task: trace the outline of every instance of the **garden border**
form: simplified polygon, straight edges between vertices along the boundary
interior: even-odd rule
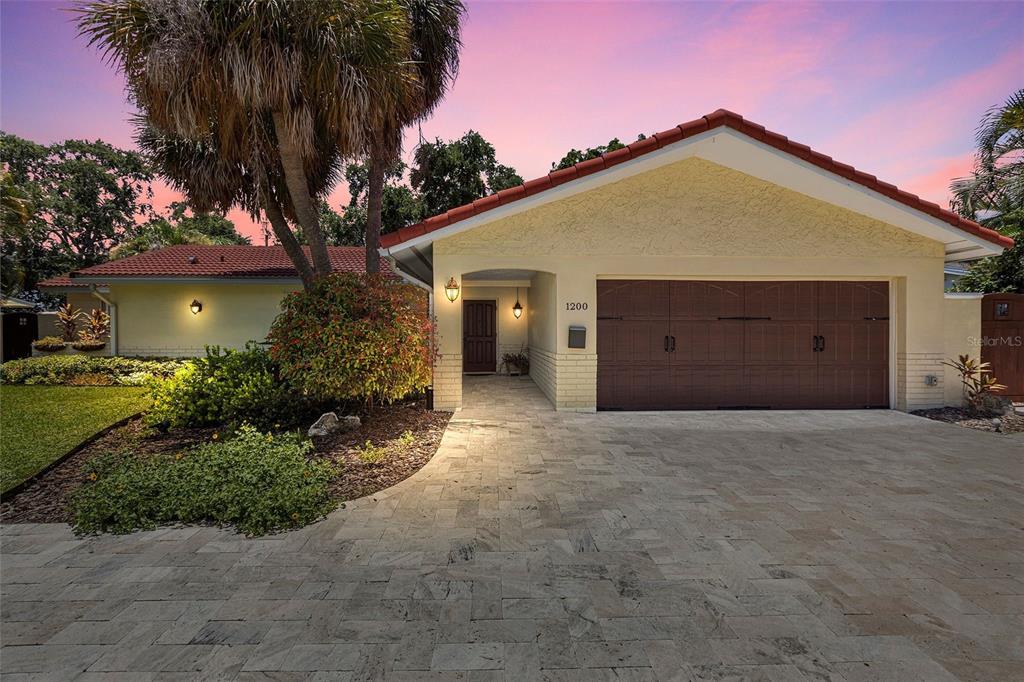
[[[32,484],[63,463],[67,460],[112,431],[125,425],[131,421],[142,416],[146,412],[143,410],[132,414],[105,427],[87,438],[51,462],[42,469],[5,492],[0,493],[0,503],[7,502],[22,492]]]

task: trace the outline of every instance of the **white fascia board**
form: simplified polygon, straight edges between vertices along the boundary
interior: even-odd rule
[[[393,255],[498,220],[669,164],[693,157],[699,157],[805,195],[944,243],[949,261],[967,260],[1002,253],[1001,247],[847,179],[725,127],[719,127],[591,175],[491,210],[381,251],[384,255]]]

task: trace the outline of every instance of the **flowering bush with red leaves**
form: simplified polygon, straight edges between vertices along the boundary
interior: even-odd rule
[[[369,404],[395,401],[430,385],[433,323],[428,314],[427,297],[421,289],[387,276],[335,273],[316,282],[310,290],[291,294],[284,299],[281,313],[273,323],[269,336],[271,357],[279,364],[281,376],[319,400],[360,400]]]

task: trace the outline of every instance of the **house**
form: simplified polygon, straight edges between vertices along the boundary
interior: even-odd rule
[[[241,348],[248,340],[263,341],[280,308],[282,297],[302,288],[302,284],[282,246],[228,246],[180,245],[171,246],[86,268],[63,277],[42,281],[38,288],[51,293],[65,294],[74,307],[87,311],[99,305],[111,315],[111,339],[107,349],[114,354],[130,356],[202,356],[207,345]],[[328,247],[334,271],[364,272],[366,250],[361,247]],[[388,261],[381,260],[381,272],[392,272]]]
[[[433,288],[439,350],[434,369],[434,402],[439,410],[461,407],[463,373],[496,371],[502,351],[528,347],[532,379],[559,410],[725,408],[893,408],[908,410],[940,406],[957,397],[942,361],[964,351],[976,356],[968,332],[980,328],[980,299],[943,296],[945,265],[1000,253],[1012,240],[727,111],[720,110],[615,151],[481,199],[383,237],[381,250],[399,270]]]

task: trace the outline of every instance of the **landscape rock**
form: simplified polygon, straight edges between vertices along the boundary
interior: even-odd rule
[[[361,425],[361,419],[357,416],[347,415],[340,418],[333,412],[324,413],[308,430],[306,434],[310,437],[325,437],[337,432],[344,433],[358,429]]]
[[[324,437],[329,435],[338,429],[339,421],[337,415],[333,412],[324,413],[308,430],[306,434],[310,437]]]
[[[361,427],[361,422],[360,417],[352,415],[347,415],[342,417],[337,428],[343,433],[353,431]]]

